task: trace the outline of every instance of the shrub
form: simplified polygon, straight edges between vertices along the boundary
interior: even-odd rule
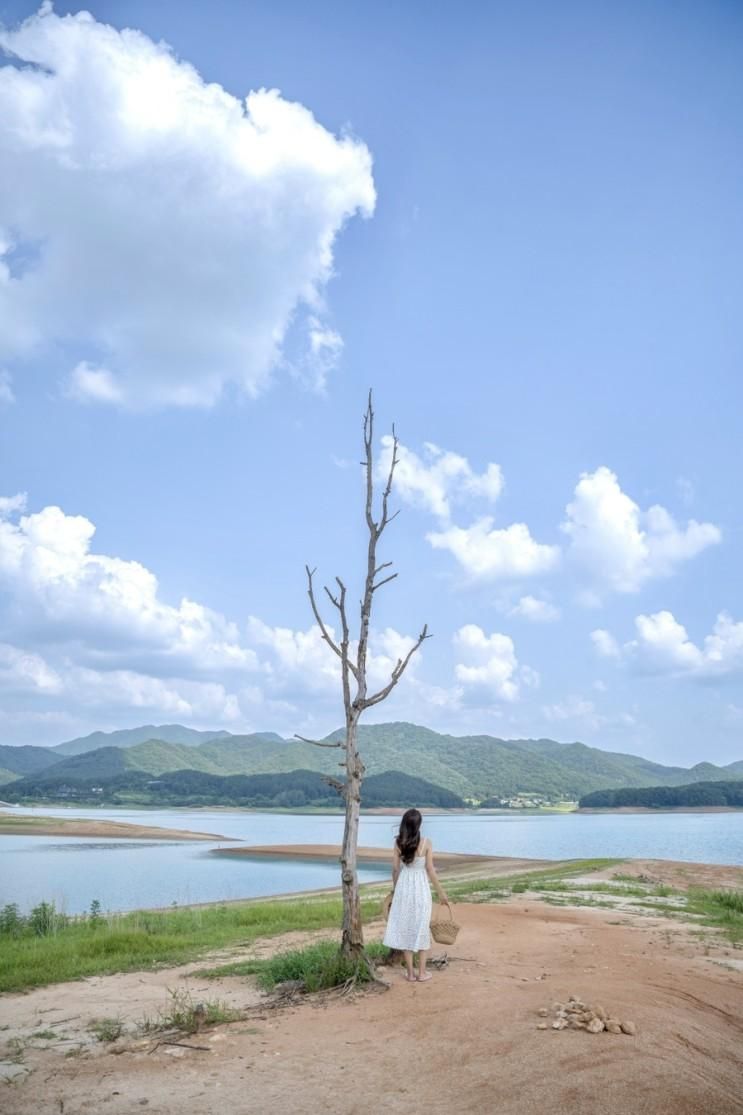
[[[351,979],[357,979],[360,983],[372,980],[372,973],[366,964],[358,964],[342,956],[337,941],[324,941],[300,949],[279,953],[265,960],[249,962],[241,967],[244,974],[256,973],[259,986],[266,990],[271,990],[278,984],[288,981],[301,981],[308,993],[339,987]],[[375,941],[366,947],[366,955],[372,962],[384,960],[389,954],[389,950]]]
[[[17,904],[13,903],[8,903],[0,911],[0,935],[14,937],[20,937],[26,927],[26,920],[20,913]]]
[[[43,901],[32,909],[28,919],[28,925],[34,935],[41,937],[53,934],[68,922],[66,916],[56,911],[54,903]]]

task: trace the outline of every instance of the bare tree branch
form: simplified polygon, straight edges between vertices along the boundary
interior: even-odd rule
[[[392,673],[391,679],[387,686],[369,698],[365,698],[360,707],[367,708],[383,701],[393,690],[403,675],[414,654],[418,651],[425,640],[432,637],[429,633],[426,625],[419,636],[417,641],[410,649],[404,659],[399,659]]]
[[[371,586],[372,593],[376,591],[384,585],[397,578],[398,574],[399,573],[395,573],[380,581]]]
[[[323,777],[323,781],[338,792],[341,796],[345,796],[346,790],[346,784],[329,776]]]
[[[376,538],[377,528],[373,518],[373,431],[374,415],[372,401],[372,393],[370,388],[367,409],[365,413],[363,426],[364,430],[365,460],[364,464],[366,471],[366,492],[365,515],[368,528],[371,536]]]
[[[331,637],[322,618],[317,605],[314,592],[313,579],[315,570],[311,570],[307,564],[305,567],[308,581],[308,594],[315,619],[321,631],[322,637],[328,644],[337,656],[342,659],[342,653],[340,648]]]
[[[304,737],[295,733],[294,738],[306,743],[319,747],[330,748],[343,748],[343,743],[339,741],[335,742],[328,742],[318,741]]]
[[[388,502],[392,488],[395,469],[399,461],[398,454],[399,440],[396,433],[394,424],[392,430],[392,438],[393,442],[391,459],[387,482],[382,497],[382,513],[380,521],[376,531],[378,538],[388,524],[400,512],[395,512],[393,516],[388,516]]]
[[[324,586],[324,590],[329,599],[336,609],[339,611],[341,607],[340,602],[331,592],[327,586]]]

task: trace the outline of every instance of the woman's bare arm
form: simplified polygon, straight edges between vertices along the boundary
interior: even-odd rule
[[[436,890],[440,903],[448,903],[448,898],[445,891],[441,885],[435,870],[432,851],[432,845],[429,839],[426,849],[426,869],[429,880]]]
[[[395,887],[400,873],[401,859],[399,849],[396,844],[393,849],[392,874],[392,878],[393,890]]]

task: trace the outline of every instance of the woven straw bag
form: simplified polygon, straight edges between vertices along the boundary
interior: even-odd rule
[[[439,944],[451,945],[455,943],[460,927],[455,921],[449,903],[445,903],[438,911],[434,910],[431,917],[430,927],[433,938]],[[444,911],[444,905],[448,911],[448,916]]]

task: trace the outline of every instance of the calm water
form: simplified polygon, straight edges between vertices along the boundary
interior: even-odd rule
[[[80,912],[97,898],[105,909],[117,910],[268,895],[336,885],[338,865],[318,862],[259,860],[211,855],[215,843],[19,836],[4,836],[0,838],[0,905],[15,901],[24,911],[43,899],[52,899],[69,913]],[[573,814],[561,815],[429,816],[425,826],[436,850],[553,859],[605,856],[642,857],[743,865],[743,812],[714,814]],[[339,843],[343,829],[341,816],[289,815],[191,810],[21,809],[21,813],[108,819],[224,834],[254,845]],[[375,816],[361,818],[360,844],[372,847],[389,848],[396,828],[394,818]],[[360,870],[362,882],[387,877],[388,870],[371,865]]]

